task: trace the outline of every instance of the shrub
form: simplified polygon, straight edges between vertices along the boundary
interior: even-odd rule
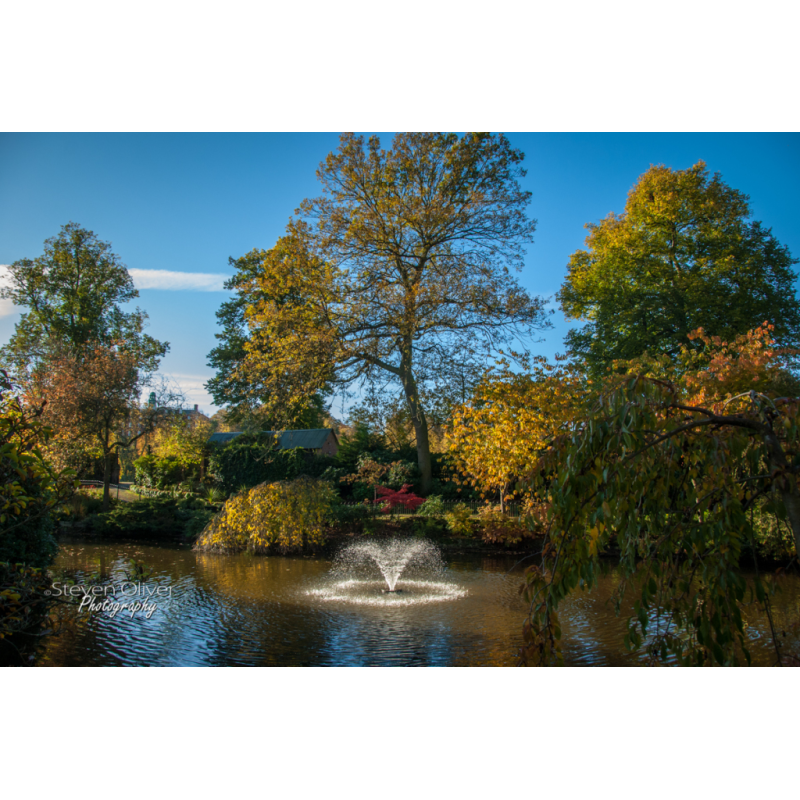
[[[458,503],[445,513],[445,520],[449,531],[456,535],[471,536],[473,532],[472,521],[472,510],[464,503]]]
[[[36,567],[45,567],[51,563],[58,549],[57,543],[53,536],[54,525],[52,517],[48,514],[37,518],[31,518],[16,526],[13,530],[13,535],[0,535],[0,562],[21,563]]]
[[[376,492],[374,488],[364,483],[356,482],[352,484],[351,498],[355,503],[360,503],[364,501],[372,502]]]
[[[328,482],[302,477],[291,481],[265,483],[231,497],[220,512],[203,531],[197,542],[198,549],[223,552],[247,550],[251,552],[265,552],[274,545],[283,552],[325,543],[325,525],[335,498],[334,490]]]
[[[503,513],[502,508],[498,506],[482,506],[478,512],[483,540],[489,543],[508,544],[514,544],[519,542],[524,538],[532,535],[531,531],[527,528],[521,518],[513,517]]]
[[[178,488],[164,489],[157,489],[139,485],[132,485],[129,490],[141,497],[150,498],[171,498],[188,497],[193,496],[191,492],[182,491]]]
[[[404,511],[413,511],[418,507],[424,503],[424,499],[410,492],[410,484],[404,484],[399,491],[397,491],[381,486],[376,487],[378,497],[375,502],[382,504],[380,510],[384,512],[390,511],[393,512],[396,508],[400,508]]]
[[[412,462],[408,461],[395,461],[389,464],[389,468],[386,477],[386,482],[389,487],[393,489],[401,489],[405,484],[411,485],[418,484],[420,477],[420,472],[418,466]]]
[[[354,472],[358,467],[359,459],[367,454],[371,458],[376,451],[382,451],[385,447],[385,441],[382,435],[370,432],[369,428],[362,423],[357,423],[351,435],[342,435],[339,440],[339,447],[335,458],[337,465],[342,468],[348,473]]]
[[[220,489],[216,488],[212,488],[207,490],[204,499],[209,503],[223,503],[227,498],[226,494]]]
[[[102,489],[98,491],[84,487],[77,491],[66,501],[59,506],[57,515],[60,521],[65,519],[75,522],[82,520],[91,515],[101,512],[103,508],[103,502]],[[117,503],[112,494],[111,499],[112,504]]]
[[[354,529],[358,531],[362,531],[365,521],[370,517],[370,510],[368,506],[363,504],[351,505],[346,505],[342,503],[332,504],[329,510],[327,520],[328,524],[333,527],[343,529]]]
[[[197,472],[196,468],[184,466],[177,457],[173,456],[160,457],[155,455],[145,455],[136,460],[134,464],[136,475],[136,485],[152,489],[164,489],[178,484],[186,478],[188,472],[192,475]]]
[[[54,601],[50,591],[50,579],[44,570],[26,566],[22,564],[0,563],[0,666],[21,665],[27,663],[28,656],[38,642],[42,634],[41,630]]]
[[[753,543],[746,549],[753,551],[753,555],[776,561],[787,561],[795,555],[795,546],[793,534],[786,521],[782,521],[774,514],[768,513],[764,508],[757,508],[753,516],[753,530],[754,538]]]
[[[342,468],[332,466],[328,466],[319,476],[321,480],[327,481],[331,483],[336,487],[340,485],[341,478],[345,476],[347,471]]]
[[[417,516],[428,517],[443,517],[446,512],[446,507],[440,495],[430,495],[419,507],[417,511]]]
[[[328,468],[333,467],[335,463],[332,457],[307,454],[300,448],[281,450],[276,448],[274,438],[271,434],[244,434],[224,445],[211,445],[208,472],[218,487],[227,493],[238,491],[245,486],[249,488],[264,483],[292,480],[303,474],[314,478],[322,476]]]
[[[202,499],[189,497],[177,499],[160,497],[158,498],[143,498],[131,503],[121,503],[109,512],[98,514],[94,521],[94,530],[104,536],[126,538],[173,538],[178,535],[194,539],[206,526],[215,515],[215,508]]]

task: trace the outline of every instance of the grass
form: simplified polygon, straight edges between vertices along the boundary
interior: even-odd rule
[[[117,494],[117,489],[113,488],[110,491],[110,495],[112,499],[116,499],[118,495],[120,501],[128,502],[132,502],[139,499],[138,495],[128,490],[120,490]],[[98,498],[102,499],[103,495],[103,487],[82,487],[80,491],[88,496],[92,498]]]

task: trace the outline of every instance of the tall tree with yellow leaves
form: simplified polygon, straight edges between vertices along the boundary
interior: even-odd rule
[[[531,196],[518,184],[523,156],[503,135],[398,133],[390,150],[381,150],[379,139],[343,134],[338,151],[330,154],[317,171],[324,191],[320,198],[305,201],[276,247],[267,252],[247,287],[249,336],[236,376],[238,386],[246,379],[274,409],[294,410],[324,386],[348,386],[378,382],[394,386],[405,402],[415,434],[423,494],[429,491],[432,475],[426,394],[450,392],[446,376],[454,373],[453,364],[477,364],[513,339],[548,326],[543,301],[528,294],[510,274],[522,266],[525,244],[531,242],[535,224],[524,213]]]

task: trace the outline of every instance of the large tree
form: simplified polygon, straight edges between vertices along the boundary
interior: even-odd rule
[[[17,374],[47,358],[49,350],[55,346],[62,350],[65,344],[78,353],[83,347],[122,342],[127,350],[138,355],[143,366],[152,369],[169,346],[143,333],[148,315],[139,309],[124,312],[120,306],[139,296],[126,267],[112,250],[110,243],[99,240],[95,234],[72,221],[63,226],[59,234],[45,241],[43,254],[35,259],[23,258],[9,266],[9,285],[0,289],[0,297],[12,299],[15,304],[26,308],[10,340],[0,353],[4,365]]]
[[[433,480],[425,396],[461,390],[448,381],[465,364],[478,364],[488,355],[548,324],[542,299],[529,296],[510,273],[522,267],[525,244],[531,242],[536,223],[525,215],[531,195],[519,186],[524,156],[500,134],[397,134],[391,150],[381,150],[379,139],[343,134],[338,151],[330,154],[317,171],[324,192],[320,198],[304,201],[298,212],[304,219],[290,222],[285,236],[267,253],[249,287],[247,354],[235,375],[254,386],[275,408],[288,408],[326,385],[352,385],[360,382],[394,386],[405,400],[415,435],[424,494]]]
[[[179,398],[162,393],[155,403],[141,404],[140,399],[144,388],[151,384],[151,375],[142,369],[140,357],[123,346],[94,344],[77,353],[67,346],[50,351],[45,367],[34,369],[29,375],[24,388],[26,402],[30,405],[44,404],[43,418],[56,433],[50,444],[55,462],[62,461],[58,456],[60,451],[79,447],[85,452],[96,454],[103,461],[104,510],[108,509],[110,501],[109,490],[114,456],[119,449],[129,447],[140,438],[154,431],[168,417],[176,413]]]
[[[588,322],[584,327],[570,332],[566,340],[571,352],[585,359],[594,375],[601,373],[616,359],[631,359],[644,353],[677,355],[683,346],[692,346],[688,334],[702,325],[708,334],[730,339],[767,321],[774,325],[774,338],[783,346],[800,346],[800,311],[795,292],[796,276],[792,267],[797,261],[760,222],[749,220],[748,196],[726,185],[718,173],[709,178],[704,162],[699,162],[688,170],[672,170],[664,166],[654,166],[641,176],[629,194],[623,215],[611,214],[597,224],[588,224],[587,249],[575,251],[570,260],[567,278],[558,296],[566,316]]]
[[[216,315],[222,330],[214,335],[220,342],[208,355],[208,365],[216,370],[216,375],[207,382],[206,386],[216,405],[226,407],[225,418],[227,423],[249,431],[272,430],[283,428],[304,429],[319,428],[324,425],[325,413],[324,395],[327,387],[322,387],[300,406],[291,403],[291,414],[285,406],[276,413],[269,402],[270,387],[262,387],[240,368],[246,357],[249,334],[245,311],[262,297],[250,296],[259,293],[256,279],[268,254],[264,250],[254,249],[239,259],[229,258],[229,265],[235,269],[234,275],[225,283],[225,288],[236,292],[232,298],[221,305]]]

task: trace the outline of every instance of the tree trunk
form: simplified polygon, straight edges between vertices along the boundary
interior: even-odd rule
[[[420,403],[418,390],[410,366],[410,354],[404,352],[401,359],[401,378],[416,438],[419,470],[421,474],[421,496],[426,496],[430,493],[432,486],[432,464],[427,420]]]

